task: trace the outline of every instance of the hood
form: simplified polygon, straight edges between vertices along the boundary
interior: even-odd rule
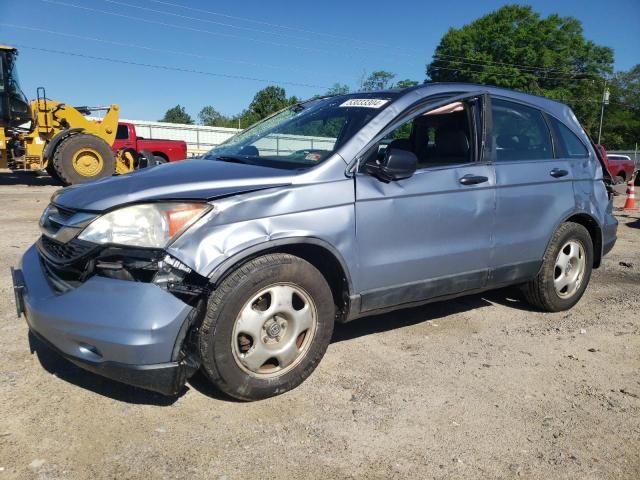
[[[62,207],[89,211],[100,212],[117,206],[144,201],[167,200],[208,200],[239,193],[290,184],[292,176],[285,170],[211,160],[186,160],[166,164],[115,177],[111,177],[85,184],[80,184],[65,188],[55,193],[51,201]]]

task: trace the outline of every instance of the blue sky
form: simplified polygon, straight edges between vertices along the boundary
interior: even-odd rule
[[[424,69],[441,37],[451,27],[459,27],[509,2],[495,1],[440,1],[404,0],[395,11],[392,2],[329,0],[318,2],[292,1],[116,0],[0,0],[0,43],[63,51],[136,63],[161,65],[210,73],[203,74],[165,70],[21,48],[19,72],[25,93],[32,99],[38,86],[46,86],[48,97],[77,105],[101,105],[113,102],[122,105],[122,117],[156,121],[171,106],[181,103],[194,118],[203,105],[212,105],[224,114],[233,114],[246,107],[257,90],[269,84],[283,81],[288,94],[305,98],[324,91],[335,82],[345,83],[355,88],[363,74],[382,69],[395,72],[398,78],[424,79]],[[613,0],[605,2],[591,0],[531,1],[533,8],[545,16],[551,13],[574,16],[582,21],[586,38],[614,49],[616,70],[624,70],[640,62],[640,2],[636,0]]]

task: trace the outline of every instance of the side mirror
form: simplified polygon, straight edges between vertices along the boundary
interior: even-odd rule
[[[377,164],[367,164],[365,168],[367,172],[375,176],[382,181],[387,183],[408,178],[412,176],[416,170],[418,161],[416,155],[412,152],[406,150],[398,149],[388,148],[381,163]]]

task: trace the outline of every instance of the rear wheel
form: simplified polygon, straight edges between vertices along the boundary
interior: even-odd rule
[[[301,258],[286,254],[270,254],[252,260],[232,273],[210,296],[207,314],[200,330],[198,344],[205,373],[224,393],[242,400],[255,400],[281,394],[299,385],[311,374],[325,353],[333,331],[335,308],[331,291],[323,275],[313,266]]]
[[[544,311],[555,312],[570,309],[581,299],[590,279],[593,262],[593,246],[591,238],[585,227],[576,223],[568,222],[561,225],[554,234],[548,246],[543,259],[543,265],[538,275],[524,287],[524,295],[530,303]]]
[[[109,145],[103,140],[95,135],[85,134],[77,134],[66,138],[57,146],[51,162],[60,180],[66,185],[88,182],[113,175],[115,171],[115,157]]]

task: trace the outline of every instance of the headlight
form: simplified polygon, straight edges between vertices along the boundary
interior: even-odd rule
[[[201,203],[151,203],[129,206],[113,211],[98,218],[88,225],[78,238],[86,241],[103,244],[111,243],[131,246],[163,248],[212,208],[210,205]]]

